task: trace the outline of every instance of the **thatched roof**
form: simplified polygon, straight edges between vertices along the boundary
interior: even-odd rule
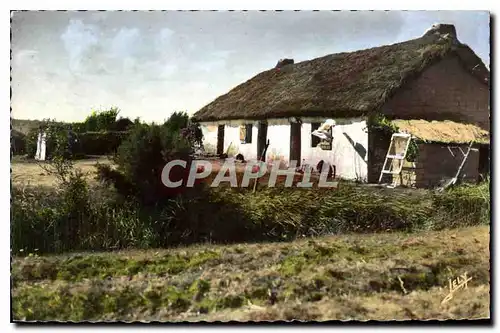
[[[463,66],[484,84],[489,85],[489,72],[480,59],[470,48],[457,40],[454,25],[438,25],[419,38],[400,43],[348,53],[334,54],[285,66],[279,69],[272,68],[259,74],[229,91],[195,113],[194,119],[198,121],[212,121],[238,119],[260,119],[298,116],[317,117],[334,117],[338,118],[362,116],[379,109],[384,102],[395,93],[397,89],[420,73],[430,65],[448,56],[458,56]]]
[[[419,139],[430,142],[455,143],[468,143],[472,142],[481,143],[489,143],[489,132],[482,129],[476,125],[459,123],[451,121],[438,121],[416,120],[402,120],[398,119],[391,122],[402,132],[408,133]]]

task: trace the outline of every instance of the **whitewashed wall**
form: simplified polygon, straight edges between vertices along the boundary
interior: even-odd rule
[[[287,166],[288,164],[290,153],[290,124],[277,124],[275,125],[269,125],[268,128],[267,138],[269,139],[270,143],[266,156],[266,161],[271,162],[277,160],[283,161],[283,166]]]
[[[228,155],[230,156],[234,156],[239,153],[243,155],[245,159],[255,159],[257,150],[257,127],[254,123],[252,130],[252,139],[251,143],[241,143],[240,138],[240,129],[239,125],[226,125],[224,132],[224,152],[228,151],[229,146],[231,145]]]
[[[318,147],[311,147],[311,122],[302,123],[301,138],[301,161],[314,167],[321,159],[336,166],[337,177],[349,179],[367,180],[368,138],[365,119],[353,118],[351,119],[336,119],[337,125],[333,130],[332,150],[323,150]],[[270,143],[266,157],[266,161],[283,160],[283,166],[288,165],[290,149],[290,125],[287,119],[269,120],[267,137]],[[258,130],[255,122],[252,132],[252,142],[248,144],[240,144],[239,123],[225,125],[224,146],[225,153],[231,143],[230,155],[243,154],[246,160],[257,159],[257,144]],[[210,135],[204,138],[204,141],[212,146],[217,146],[217,133],[211,131]],[[364,158],[360,157],[354,147],[356,143],[365,150]],[[353,141],[352,145],[344,133],[348,134]],[[314,122],[322,122],[327,119],[314,119]]]
[[[203,144],[206,152],[215,154],[216,153],[217,143],[217,131],[218,129],[216,125],[202,125],[199,127],[201,127],[203,135]]]
[[[315,167],[319,161],[323,160],[336,166],[337,177],[348,179],[355,179],[363,181],[367,181],[368,141],[368,135],[366,129],[366,121],[359,119],[348,119],[342,120],[343,124],[337,121],[337,125],[333,129],[333,133],[332,150],[323,150],[318,147],[311,147],[311,123],[302,124],[301,141],[301,155],[305,163]],[[354,148],[357,142],[360,151],[366,151],[363,159]],[[351,143],[344,133],[345,133],[352,139],[353,143]]]

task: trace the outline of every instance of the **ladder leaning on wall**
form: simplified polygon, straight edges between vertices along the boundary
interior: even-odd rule
[[[399,175],[401,176],[401,174],[405,158],[412,138],[411,134],[403,133],[393,133],[391,139],[391,140],[385,159],[384,164],[381,171],[378,183],[380,184],[382,180],[384,174]],[[395,142],[396,139],[400,139],[403,144],[401,151],[396,151]],[[395,171],[393,168],[393,160],[401,160]],[[393,182],[391,187],[395,187],[395,182],[393,177]],[[392,160],[391,161],[388,166],[388,160]]]

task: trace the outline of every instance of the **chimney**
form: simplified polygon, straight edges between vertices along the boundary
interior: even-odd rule
[[[456,30],[454,25],[452,24],[435,24],[423,34],[425,35],[423,36],[439,35],[444,37],[446,36],[453,39],[457,39]]]
[[[290,64],[294,64],[294,60],[293,59],[289,59],[285,58],[286,59],[280,59],[275,67],[276,68],[282,68],[282,67]]]

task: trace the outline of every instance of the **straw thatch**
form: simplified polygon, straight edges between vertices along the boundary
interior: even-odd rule
[[[468,46],[460,43],[456,38],[453,26],[441,25],[429,31],[422,37],[405,42],[348,53],[333,54],[307,61],[286,65],[286,70],[270,69],[259,74],[229,91],[201,109],[193,116],[196,121],[210,121],[244,119],[250,120],[298,116],[315,117],[335,117],[339,118],[363,116],[373,111],[377,111],[385,101],[393,95],[398,88],[416,76],[433,63],[449,56],[458,56],[463,66],[479,80],[487,85],[489,81],[489,72],[481,61]]]
[[[477,126],[470,124],[466,124],[449,121],[438,121],[416,120],[402,120],[398,119],[391,122],[399,129],[399,131],[408,133],[419,139],[429,142],[456,143],[468,143],[472,142],[481,143],[489,143],[489,132],[484,130]]]

